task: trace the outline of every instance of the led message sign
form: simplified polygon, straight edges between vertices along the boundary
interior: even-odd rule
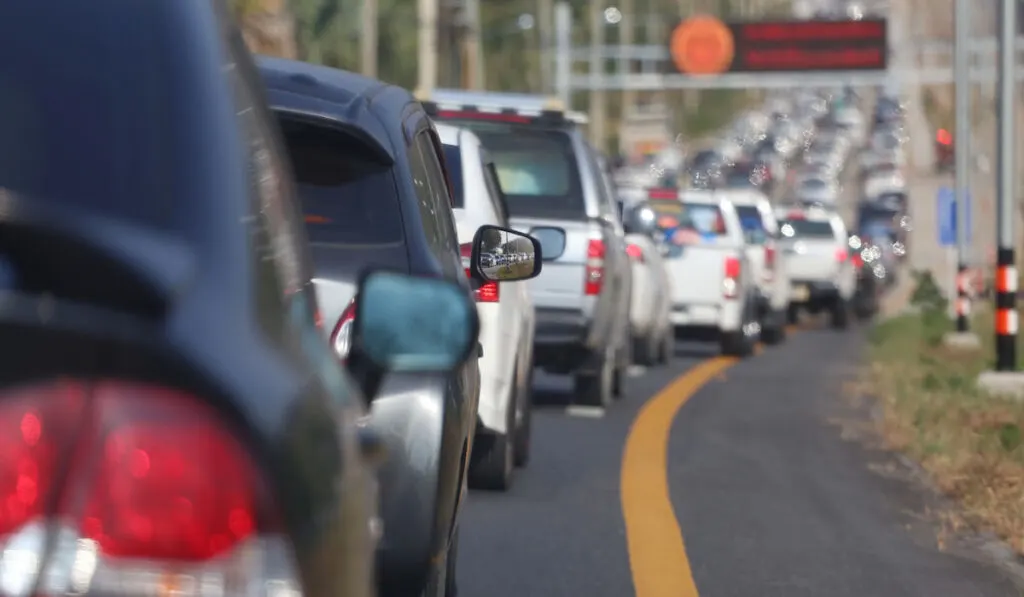
[[[885,19],[838,21],[825,20],[724,23],[712,17],[698,16],[683,21],[673,30],[669,44],[672,64],[678,72],[695,75],[709,75],[730,72],[843,71],[884,70],[887,66],[888,52],[887,23]]]

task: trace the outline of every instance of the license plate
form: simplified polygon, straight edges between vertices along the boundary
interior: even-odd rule
[[[798,285],[793,287],[791,299],[797,301],[805,301],[809,299],[810,293],[809,288],[805,285]]]

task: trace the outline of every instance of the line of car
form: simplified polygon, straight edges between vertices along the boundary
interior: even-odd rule
[[[781,341],[794,307],[829,308],[838,327],[847,305],[848,260],[814,245],[811,216],[778,218],[777,205],[759,189],[647,189],[642,201],[629,201],[602,154],[586,140],[586,118],[533,96],[435,90],[427,96],[345,71],[278,58],[252,57],[222,2],[132,3],[98,0],[84,10],[73,0],[0,7],[5,140],[15,150],[0,153],[0,344],[7,349],[0,412],[0,587],[9,594],[134,594],[172,591],[213,595],[455,597],[461,511],[469,486],[506,489],[529,459],[534,370],[573,376],[573,402],[605,408],[624,393],[627,368],[668,362],[678,335],[707,335],[732,354],[750,354],[756,340]],[[786,132],[761,149],[772,177],[782,177],[786,153],[803,147],[801,123],[771,116],[751,120]]]

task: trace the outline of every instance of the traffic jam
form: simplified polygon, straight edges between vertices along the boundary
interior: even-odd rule
[[[22,150],[19,160],[3,158],[0,230],[0,340],[6,348],[5,399],[0,401],[1,589],[8,595],[455,596],[466,488],[506,492],[533,461],[552,457],[532,446],[535,373],[568,377],[573,406],[611,410],[628,393],[631,371],[651,372],[672,362],[680,339],[707,343],[736,358],[784,341],[795,323],[819,316],[838,331],[873,315],[898,274],[909,228],[901,99],[880,89],[869,100],[847,88],[774,94],[704,147],[652,155],[645,163],[620,164],[587,141],[587,118],[545,97],[442,90],[419,94],[350,72],[279,58],[251,57],[224,15],[207,14],[192,3],[161,3],[162,19],[145,3],[117,2],[88,10],[60,48],[36,43],[35,32],[0,18],[7,78],[42,110],[22,112],[3,130]],[[55,26],[57,15],[42,4],[19,6],[21,20]],[[107,76],[78,77],[102,58]],[[841,197],[856,186],[853,214]],[[117,38],[115,54],[99,41]]]

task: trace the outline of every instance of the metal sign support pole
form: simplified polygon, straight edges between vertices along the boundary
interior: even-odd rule
[[[970,300],[965,281],[967,273],[970,248],[969,244],[970,232],[967,228],[970,224],[967,213],[969,208],[971,127],[970,97],[971,93],[970,66],[971,0],[955,0],[955,55],[954,67],[955,89],[955,181],[957,262],[955,275],[956,309],[956,331],[965,334],[969,329]]]
[[[1018,328],[1016,304],[1017,278],[1014,250],[1014,225],[1015,111],[1015,38],[1017,23],[1017,0],[1002,0],[999,78],[998,175],[996,306],[996,371],[1016,371],[1016,339]]]
[[[555,80],[556,95],[562,102],[567,110],[572,110],[572,12],[571,5],[567,2],[563,1],[557,3],[554,8],[555,42],[556,59]]]

